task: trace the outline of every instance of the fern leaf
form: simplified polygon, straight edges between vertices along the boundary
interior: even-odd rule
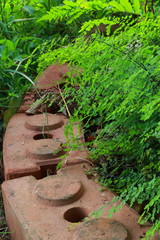
[[[108,19],[104,17],[105,18],[100,19],[96,19],[88,21],[83,23],[81,28],[79,32],[80,33],[85,33],[91,30],[93,27],[98,26],[102,23],[107,25],[110,26],[115,24],[118,22],[108,20]]]
[[[69,21],[68,19],[67,24],[71,24],[74,20],[78,18],[82,15],[84,15],[82,14],[86,11],[79,11],[79,9],[76,10],[78,11],[75,11],[72,15],[71,17],[70,15]]]
[[[120,4],[116,1],[113,1],[109,2],[109,5],[113,7],[118,11],[123,12],[125,11],[125,8]]]
[[[120,0],[120,3],[124,8],[126,12],[133,13],[133,11],[132,6],[128,0]]]
[[[133,6],[134,12],[134,13],[139,15],[140,13],[140,1],[138,0],[134,0]]]

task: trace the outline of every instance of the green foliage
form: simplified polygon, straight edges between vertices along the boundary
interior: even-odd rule
[[[1,64],[0,62],[1,84],[2,93],[0,96],[3,102],[1,105],[8,104],[10,100],[10,95],[19,97],[28,88],[28,84],[22,76],[16,73],[6,72],[6,69],[10,69],[14,71],[18,69],[21,73],[26,73],[32,80],[36,74],[35,67],[37,55],[54,49],[62,45],[66,45],[69,41],[80,33],[86,34],[89,31],[95,26],[99,26],[101,24],[109,25],[106,31],[109,33],[111,25],[119,23],[121,17],[115,16],[112,19],[110,15],[120,10],[110,5],[115,1],[107,1],[103,0],[95,1],[85,1],[79,0],[75,1],[49,0],[43,0],[39,1],[35,0],[23,0],[25,1],[18,0],[14,1],[8,0],[2,0],[0,8],[0,48]],[[138,0],[134,0],[131,4],[133,11],[136,15],[139,8]],[[129,2],[124,9],[129,12]],[[12,88],[13,82],[15,82],[17,90],[13,87]],[[123,6],[123,0],[118,3]],[[31,61],[33,65],[29,65]]]
[[[71,99],[66,103],[78,106],[74,110],[72,121],[79,120],[84,122],[84,129],[89,132],[92,127],[94,129],[95,141],[86,144],[95,160],[96,169],[101,175],[101,183],[118,193],[123,201],[131,204],[135,201],[139,203],[147,203],[140,219],[141,223],[148,220],[152,221],[153,226],[147,234],[148,240],[158,228],[159,224],[157,219],[159,200],[159,181],[157,177],[160,169],[160,152],[159,148],[160,130],[159,114],[160,110],[160,98],[159,85],[160,71],[159,64],[160,60],[159,39],[160,33],[159,29],[160,21],[158,14],[160,8],[159,1],[155,1],[154,9],[150,3],[146,6],[144,1],[134,0],[128,1],[84,0],[43,0],[39,1],[35,0],[2,0],[0,7],[0,85],[1,89],[0,94],[1,106],[9,108],[3,116],[6,123],[19,105],[22,95],[33,82],[36,75],[37,58],[39,57],[39,73],[49,65],[55,62],[69,62],[72,70],[69,74],[63,94],[64,99]],[[76,38],[79,34],[83,35],[89,32],[93,33],[99,30],[101,24],[106,26],[105,34],[110,37],[105,38],[95,34],[87,41],[82,37]],[[67,125],[67,131],[69,142],[67,146],[74,151],[77,147],[77,137],[70,139],[72,129]],[[112,26],[120,24],[119,30],[112,33]],[[116,205],[111,214],[118,208]],[[146,18],[142,14],[148,12]],[[72,75],[76,72],[76,78]]]
[[[23,68],[22,63],[26,61],[29,57],[27,53],[23,53],[21,47],[23,42],[23,45],[26,41],[27,43],[27,39],[16,39],[16,37],[13,41],[6,39],[0,40],[1,45],[0,48],[0,55],[1,59],[0,66],[0,73],[1,83],[0,81],[1,91],[0,95],[1,101],[1,107],[7,107],[7,106],[12,99],[12,98],[16,98],[19,99],[22,94],[27,90],[30,84],[29,80],[31,79],[28,76],[22,72],[25,70]],[[16,108],[19,106],[17,105],[11,107]],[[28,52],[29,50],[29,45],[27,50]]]
[[[61,3],[61,0],[53,1],[49,0],[39,1],[33,0],[25,1],[17,0],[19,1],[2,0],[0,8],[0,55],[1,59],[0,64],[0,85],[1,89],[0,94],[0,98],[1,102],[0,107],[5,109],[10,108],[6,113],[4,117],[5,122],[7,123],[10,115],[15,112],[19,105],[21,97],[25,91],[27,91],[29,87],[33,82],[34,79],[37,74],[35,70],[35,61],[38,55],[45,52],[50,50],[52,47],[52,50],[60,44],[67,42],[69,40],[64,39],[60,40],[60,35],[57,31],[56,26],[46,23],[37,23],[37,19],[41,17],[47,11],[49,11],[51,7]],[[30,66],[30,61],[32,63]]]
[[[90,31],[94,26],[98,26],[102,23],[111,25],[114,19],[117,23],[122,21],[122,17],[124,21],[124,18],[127,24],[129,19],[138,17],[141,13],[140,4],[140,0],[133,0],[131,4],[129,0],[117,1],[106,1],[102,0],[96,1],[95,0],[89,1],[78,0],[72,1],[68,0],[64,0],[62,5],[54,7],[38,21],[46,21],[65,22],[66,26],[72,24],[76,25],[80,33],[83,32]]]
[[[157,216],[159,209],[159,196],[160,184],[158,176],[160,168],[159,134],[160,126],[159,120],[160,104],[159,100],[160,94],[159,90],[160,68],[159,69],[160,60],[159,47],[160,41],[159,37],[160,33],[159,29],[160,17],[157,18],[145,19],[116,36],[112,36],[105,38],[94,34],[90,42],[86,42],[81,38],[77,39],[75,44],[71,44],[64,48],[60,48],[51,53],[42,55],[39,59],[39,67],[40,69],[58,60],[63,63],[70,62],[70,69],[73,65],[82,70],[82,74],[77,74],[77,77],[72,77],[72,72],[68,79],[65,90],[65,98],[72,95],[73,101],[78,107],[74,111],[74,117],[83,120],[86,132],[94,126],[96,139],[90,145],[90,151],[97,164],[97,169],[101,175],[101,182],[118,193],[124,201],[132,204],[136,201],[140,203],[146,202],[146,206],[141,217],[140,221],[145,221],[149,220],[155,223],[149,233],[153,235],[153,230],[157,228]],[[76,72],[74,67],[73,72]]]
[[[119,2],[117,1],[113,1],[109,2],[109,4],[112,8],[113,7],[114,10],[120,12],[126,12],[140,14],[140,2],[139,0],[135,0],[133,1],[133,5],[129,2],[131,1],[125,0],[120,0]]]

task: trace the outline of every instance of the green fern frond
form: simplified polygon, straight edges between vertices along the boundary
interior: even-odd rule
[[[109,6],[108,4],[103,2],[102,0],[98,0],[98,1],[96,0],[94,0],[90,2],[86,1],[84,1],[80,4],[81,8],[90,10],[94,10],[98,11],[103,9]]]
[[[118,11],[123,12],[125,12],[125,8],[120,4],[116,1],[113,1],[109,2],[109,5],[113,7]]]
[[[83,23],[81,28],[79,32],[80,33],[85,33],[91,30],[93,27],[98,26],[101,24],[104,24],[110,26],[116,24],[117,22],[109,20],[108,19],[104,17],[104,18],[92,20],[88,21]]]
[[[120,0],[120,3],[124,8],[126,12],[133,13],[133,11],[132,6],[128,0]]]
[[[134,13],[139,15],[140,13],[140,9],[141,11],[140,6],[140,1],[138,0],[134,0],[133,6],[134,12]]]
[[[74,10],[74,14],[73,12],[72,14],[67,22],[67,24],[70,24],[75,20],[77,19],[86,12],[84,10],[81,10],[80,12],[78,8],[75,12]]]

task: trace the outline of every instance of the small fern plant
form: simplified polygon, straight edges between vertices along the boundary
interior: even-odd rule
[[[64,22],[68,25],[73,24],[71,25],[78,29],[79,33],[86,33],[86,31],[90,31],[94,26],[98,26],[101,24],[111,25],[116,24],[121,21],[122,16],[123,17],[127,18],[132,16],[136,17],[140,16],[142,13],[140,5],[140,0],[133,0],[131,4],[129,0],[112,1],[96,0],[88,1],[78,0],[72,1],[68,0],[64,0],[62,5],[57,6],[52,8],[49,12],[41,17],[38,21],[45,21]]]

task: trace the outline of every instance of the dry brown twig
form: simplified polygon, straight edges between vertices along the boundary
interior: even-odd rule
[[[58,85],[58,89],[60,93],[60,94],[65,106],[69,117],[71,116],[71,114],[67,105],[65,98],[64,98],[61,90],[59,84]]]
[[[44,95],[39,99],[35,101],[37,102],[34,102],[30,108],[25,112],[27,115],[32,115],[36,114],[37,111],[44,103],[46,99],[47,101],[48,93],[47,93]]]

